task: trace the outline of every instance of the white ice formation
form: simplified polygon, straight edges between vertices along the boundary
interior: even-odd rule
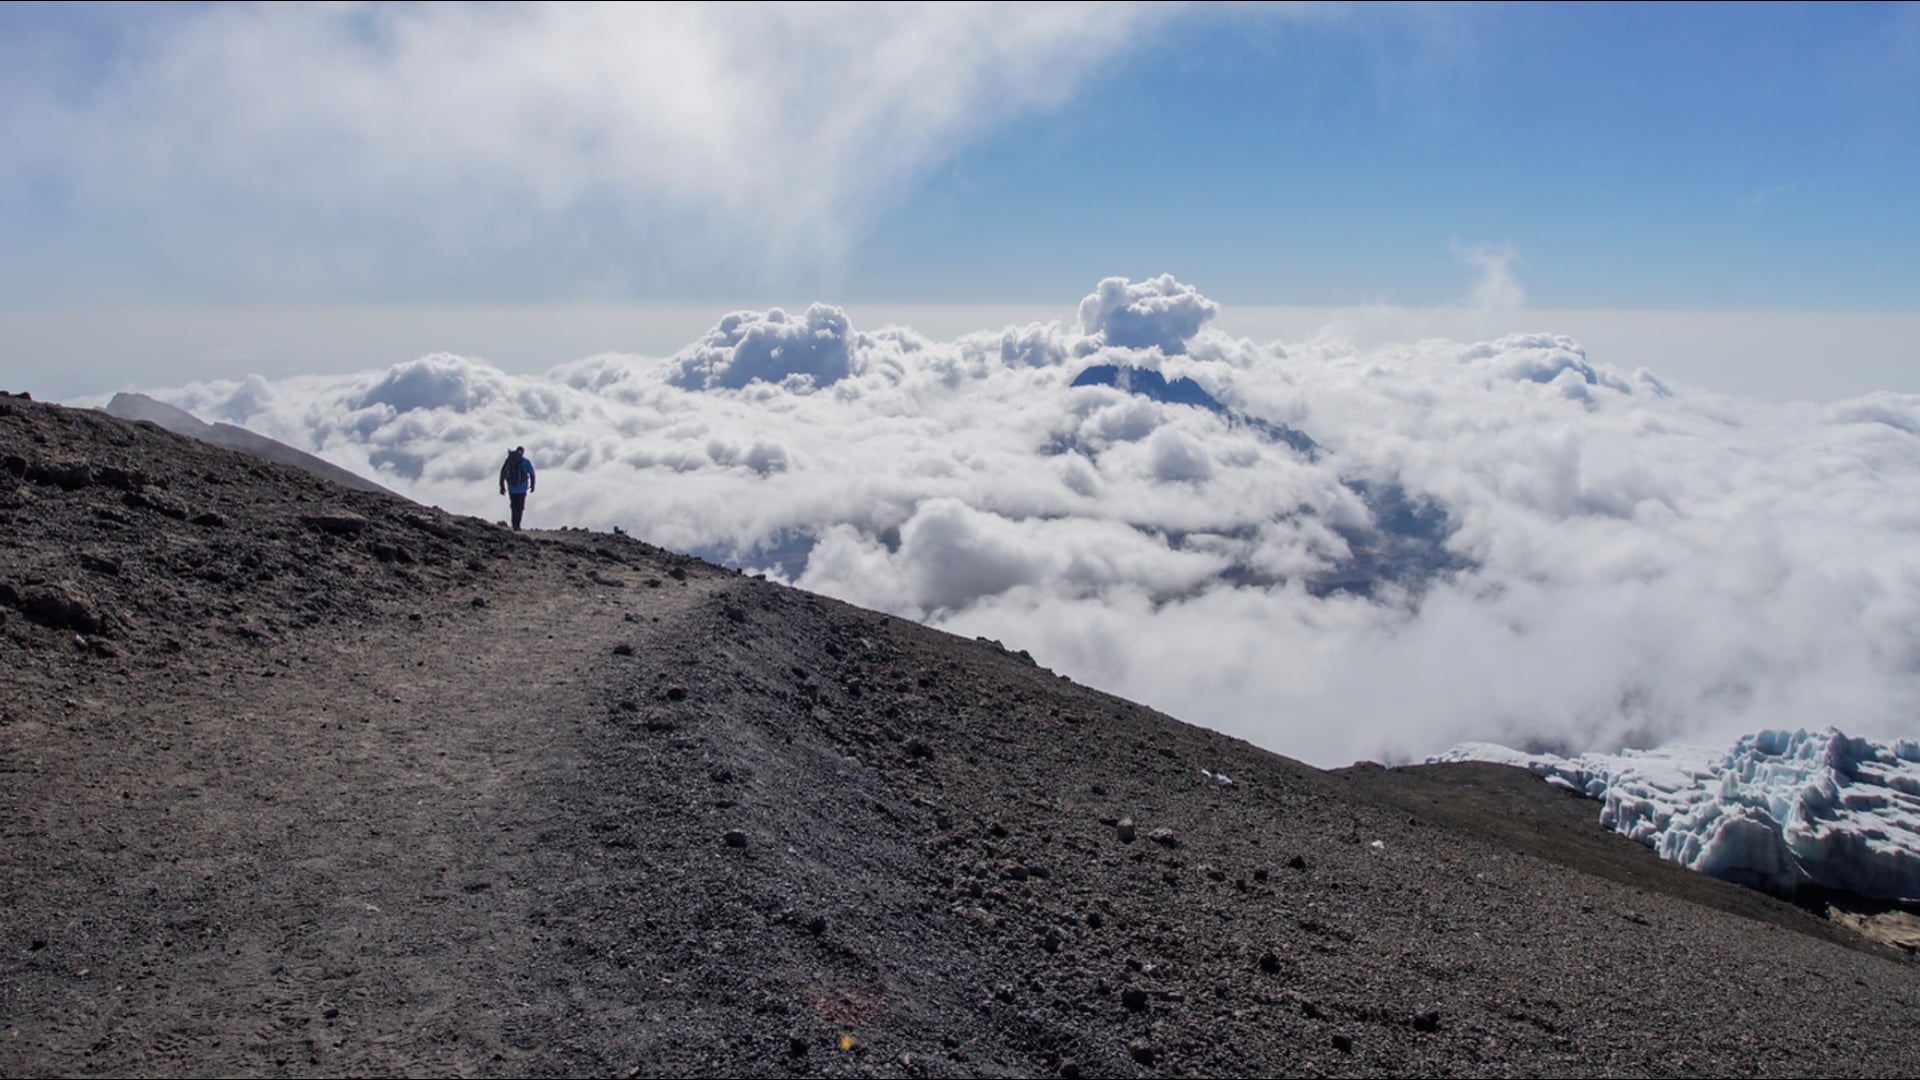
[[[1769,730],[1741,737],[1730,751],[1688,746],[1564,757],[1524,753],[1489,743],[1466,743],[1427,761],[1491,761],[1519,766],[1601,802],[1601,823],[1655,849],[1662,857],[1723,879],[1788,894],[1808,885],[1883,899],[1920,901],[1920,742],[1903,738],[1886,746],[1830,728],[1818,732]]]

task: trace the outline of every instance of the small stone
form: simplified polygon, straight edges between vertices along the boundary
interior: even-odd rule
[[[27,464],[24,479],[34,483],[58,487],[65,491],[75,491],[89,486],[93,483],[94,477],[90,464],[83,460],[58,459]]]
[[[1126,987],[1121,994],[1121,1004],[1127,1009],[1133,1011],[1142,1011],[1148,1007],[1149,998],[1147,993],[1144,989],[1137,987]]]
[[[1171,828],[1164,827],[1153,829],[1149,834],[1149,839],[1156,843],[1169,848],[1174,848],[1180,846],[1180,840]]]
[[[634,647],[629,643],[622,642],[614,646],[611,653],[616,656],[626,657],[634,655],[635,651]]]
[[[1116,836],[1122,843],[1131,843],[1136,839],[1137,829],[1134,821],[1130,818],[1122,818],[1116,826]]]
[[[1438,1030],[1441,1017],[1437,1009],[1425,1009],[1416,1013],[1411,1024],[1416,1031],[1431,1032]]]
[[[95,482],[122,491],[131,491],[153,484],[153,478],[142,471],[114,466],[105,466],[95,471],[93,478]]]
[[[1151,1044],[1143,1040],[1132,1040],[1127,1045],[1128,1054],[1139,1064],[1146,1066],[1152,1066],[1156,1058],[1156,1052]]]
[[[404,565],[415,565],[418,561],[416,556],[408,549],[399,545],[384,543],[376,543],[371,545],[369,549],[379,562]]]
[[[1289,859],[1286,865],[1291,869],[1298,871],[1304,871],[1307,867],[1307,863],[1303,855],[1296,854]]]
[[[340,511],[329,513],[302,515],[300,519],[302,523],[313,529],[334,536],[356,536],[368,526],[367,518],[350,512]]]
[[[1263,954],[1260,958],[1258,964],[1260,971],[1267,974],[1277,974],[1281,968],[1280,958],[1274,953],[1270,951]]]
[[[688,689],[681,685],[676,684],[668,686],[664,692],[664,697],[669,701],[677,702],[685,700],[688,695]]]
[[[731,829],[724,834],[723,839],[727,846],[735,848],[745,848],[748,843],[748,836],[744,831],[737,829]]]
[[[1351,1036],[1344,1033],[1337,1033],[1332,1036],[1332,1046],[1338,1051],[1344,1054],[1351,1054],[1353,1050],[1353,1040]]]
[[[808,1041],[803,1036],[794,1035],[789,1037],[788,1051],[789,1056],[798,1057],[805,1057],[809,1051]]]
[[[1065,1059],[1060,1063],[1058,1071],[1063,1080],[1078,1080],[1083,1075],[1081,1066],[1075,1059]]]
[[[81,565],[91,571],[107,576],[119,576],[122,572],[122,563],[118,560],[83,552],[79,557]]]
[[[29,620],[53,628],[89,635],[105,632],[107,620],[89,596],[67,581],[30,588],[21,598],[20,604]]]

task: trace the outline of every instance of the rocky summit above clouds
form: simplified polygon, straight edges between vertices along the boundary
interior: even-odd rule
[[[131,421],[149,421],[169,431],[300,469],[351,489],[394,494],[385,487],[315,456],[229,423],[208,424],[189,413],[142,394],[123,392],[114,394],[105,407],[106,412],[118,418]]]
[[[1592,805],[1516,769],[1480,764],[1326,773],[1066,681],[1001,643],[958,638],[604,533],[506,530],[87,411],[0,398],[0,889],[0,1073],[844,1075],[1912,1074],[1920,969],[1801,910],[1673,866],[1594,822]]]

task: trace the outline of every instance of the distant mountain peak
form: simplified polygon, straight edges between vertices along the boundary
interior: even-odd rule
[[[227,423],[208,424],[188,412],[143,394],[123,392],[115,394],[103,411],[119,419],[150,422],[171,432],[296,468],[351,489],[393,495],[398,494],[373,481],[318,457],[239,426]]]

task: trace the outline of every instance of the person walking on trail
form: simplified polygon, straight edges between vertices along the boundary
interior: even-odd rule
[[[511,526],[514,531],[520,530],[527,495],[533,491],[536,485],[535,469],[532,462],[525,456],[524,447],[515,447],[507,456],[499,474],[501,494],[509,496],[511,511]]]

